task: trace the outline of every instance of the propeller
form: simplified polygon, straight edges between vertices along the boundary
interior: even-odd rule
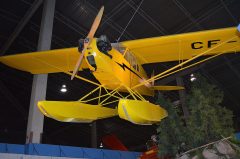
[[[104,6],[102,6],[95,19],[87,36],[84,40],[84,46],[80,56],[76,64],[71,77],[71,80],[73,80],[73,79],[77,73],[79,69],[81,66],[83,58],[88,47],[94,37],[95,34],[100,24],[104,9]]]

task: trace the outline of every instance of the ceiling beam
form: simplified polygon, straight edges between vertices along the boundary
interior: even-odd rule
[[[29,21],[36,11],[40,6],[42,4],[43,0],[35,0],[28,11],[26,13],[24,16],[17,25],[15,29],[10,36],[1,49],[0,55],[4,55],[14,41],[18,36]]]
[[[215,14],[224,7],[222,4],[218,4],[216,5],[212,8],[201,15],[199,17],[195,18],[193,19],[200,24],[202,22],[211,16]],[[186,32],[190,30],[192,27],[192,23],[190,23],[186,25],[178,30],[176,33]],[[231,4],[235,1],[237,0],[229,0],[224,2],[225,6],[227,6]]]
[[[203,30],[203,28],[192,15],[178,0],[173,0],[173,1],[177,7],[181,10],[182,10],[182,11],[188,18],[192,23],[194,23],[199,30]]]
[[[240,78],[240,72],[234,67],[229,59],[225,56],[222,57],[224,58],[227,65],[233,72],[237,77],[239,80]]]
[[[146,13],[143,9],[139,8],[138,14],[143,18],[151,25],[160,33],[163,35],[169,34],[169,32],[162,26],[158,23],[150,16]],[[131,8],[135,10],[137,9],[137,5],[131,0],[124,0]]]
[[[104,23],[102,24],[106,23],[113,29],[117,32],[120,33],[125,29],[123,28],[119,25],[113,21],[112,22],[111,18],[108,18],[110,17],[106,15],[103,17],[103,21],[106,17],[107,20],[102,22]],[[98,12],[98,8],[97,8],[89,2],[87,0],[88,5],[89,3],[90,11],[92,11],[95,16],[96,12]],[[124,36],[131,39],[136,39],[135,36],[134,36],[127,31],[126,30]]]
[[[238,24],[238,22],[237,18],[233,16],[233,15],[226,5],[225,6],[225,2],[222,0],[221,1],[221,3],[225,9],[231,17],[235,24]]]
[[[52,41],[61,48],[66,47],[76,46],[75,45],[75,43],[69,42],[65,40],[67,39],[63,39],[56,35],[57,34],[52,34]],[[22,36],[18,36],[18,38],[21,38],[19,44],[22,45],[27,48],[31,50],[30,51],[36,50],[37,46],[36,44],[30,41]],[[7,21],[12,21],[16,23],[19,22],[16,20],[17,18],[10,17],[12,16],[20,18],[17,15],[4,9],[0,9],[5,13],[9,13],[5,15],[6,14],[2,15],[8,17]],[[68,23],[68,25],[73,24],[72,26],[76,26],[78,24],[74,24],[68,19],[70,18],[66,19],[68,17],[63,17],[58,11],[55,11],[55,17],[58,21],[59,18],[63,18],[61,20],[65,21],[63,22],[65,23],[63,24]],[[34,31],[37,34],[39,34],[40,27],[39,24],[35,23],[32,21],[31,20],[30,25],[31,25],[30,30]],[[30,6],[32,4],[30,4],[25,1],[22,1],[26,4]],[[29,48],[23,41],[32,46]],[[80,27],[76,28],[74,28],[74,31],[79,30]],[[73,30],[73,28],[70,28],[69,26],[69,28]],[[4,37],[6,40],[7,38],[6,36],[6,38]],[[62,16],[59,16],[60,14]],[[59,13],[59,15],[57,14]],[[0,16],[1,18],[1,14]],[[22,38],[23,40],[22,42]]]

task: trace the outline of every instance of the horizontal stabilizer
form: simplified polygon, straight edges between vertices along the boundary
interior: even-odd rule
[[[143,101],[126,99],[121,99],[119,100],[118,109],[119,117],[123,119],[127,120],[135,124],[144,125],[149,125],[160,122],[163,118],[167,117],[168,115],[167,111],[158,105],[153,104],[147,101]]]
[[[46,116],[62,122],[71,122],[88,123],[98,119],[106,118],[115,116],[118,114],[116,109],[107,108],[100,105],[93,105],[82,103],[78,101],[69,102],[59,101],[40,101],[39,103],[38,101],[38,106],[41,112]]]
[[[184,87],[180,86],[152,86],[154,87],[150,87],[154,90],[168,91],[177,90],[181,90],[186,89]]]

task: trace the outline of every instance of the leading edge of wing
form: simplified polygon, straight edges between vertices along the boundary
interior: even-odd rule
[[[240,44],[240,37],[238,36],[239,32],[238,33],[237,27],[231,27],[229,28],[217,29],[187,33],[172,35],[163,36],[150,38],[133,40],[121,42],[120,44],[125,47],[129,49],[131,53],[132,53],[138,58],[140,63],[143,64],[151,63],[164,62],[175,61],[188,59],[199,54],[216,45],[219,44],[225,40],[229,39],[234,36],[237,36],[232,41],[210,52],[206,55],[211,55],[216,54],[220,52],[235,52],[240,51],[240,47],[236,48],[237,47],[233,47]]]
[[[55,73],[60,72],[67,72],[72,71],[77,60],[80,54],[77,47],[73,48],[67,48],[54,50],[35,52],[26,53],[13,55],[4,56],[0,57],[0,62],[10,67],[20,70],[32,73],[33,74]],[[86,62],[84,61],[80,70],[84,68],[88,68]]]

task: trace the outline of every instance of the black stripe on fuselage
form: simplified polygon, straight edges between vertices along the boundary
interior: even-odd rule
[[[121,64],[115,61],[125,72],[125,68],[126,68],[131,72],[133,73],[141,79],[143,78],[140,76],[134,71],[123,63]]]

